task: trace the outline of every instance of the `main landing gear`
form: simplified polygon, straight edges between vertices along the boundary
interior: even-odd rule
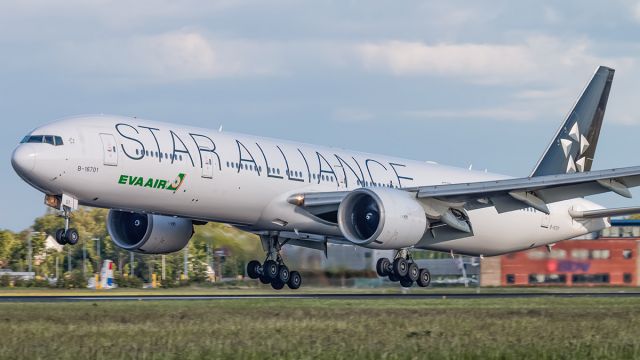
[[[377,262],[376,269],[377,274],[381,277],[388,277],[390,281],[396,282],[396,281],[400,282],[401,286],[407,288],[413,286],[414,282],[421,287],[428,287],[431,281],[431,275],[428,269],[425,268],[421,269],[416,264],[408,250],[404,249],[398,251],[392,263],[388,258],[380,258]]]
[[[55,234],[55,238],[57,243],[61,245],[67,245],[65,244],[74,245],[79,241],[79,236],[78,231],[74,228],[70,228],[69,225],[70,225],[71,209],[65,206],[63,209],[63,213],[62,217],[65,219],[65,227],[57,230]]]
[[[258,279],[264,284],[270,284],[274,289],[278,290],[282,289],[286,285],[291,289],[298,289],[302,283],[302,279],[300,273],[296,271],[289,271],[280,254],[281,244],[277,236],[262,237],[263,245],[267,251],[267,256],[263,265],[257,260],[250,261],[247,266],[247,274],[252,279]]]

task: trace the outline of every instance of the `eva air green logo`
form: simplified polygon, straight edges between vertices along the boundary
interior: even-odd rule
[[[119,178],[118,183],[122,185],[136,186],[149,188],[156,189],[162,189],[172,191],[176,191],[180,188],[184,181],[186,175],[183,173],[179,173],[175,180],[171,181],[159,179],[148,177],[142,177],[125,175],[121,175]]]

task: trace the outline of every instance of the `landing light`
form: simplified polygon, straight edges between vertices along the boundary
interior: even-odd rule
[[[297,194],[289,197],[287,200],[289,203],[295,205],[300,206],[304,205],[304,202],[305,198],[303,194]]]
[[[48,206],[56,209],[60,209],[61,203],[61,197],[57,195],[47,195],[49,194],[45,195],[45,199],[44,203]]]

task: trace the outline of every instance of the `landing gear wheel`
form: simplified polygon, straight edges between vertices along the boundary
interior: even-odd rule
[[[79,235],[77,230],[73,228],[66,230],[64,237],[65,237],[68,244],[73,245],[77,244],[77,243],[79,240]]]
[[[431,277],[430,273],[428,269],[421,269],[419,275],[419,279],[418,277],[417,284],[421,287],[427,287],[430,285]]]
[[[284,283],[279,280],[275,280],[271,282],[271,284],[272,288],[276,290],[280,290],[284,287],[285,283]]]
[[[413,286],[413,281],[409,279],[405,278],[401,278],[400,281],[401,286],[405,288],[409,288]]]
[[[393,269],[394,275],[395,275],[400,278],[402,278],[406,276],[408,271],[408,263],[406,259],[399,257],[394,260],[393,265]]]
[[[395,282],[399,281],[399,278],[394,274],[392,273],[388,275],[388,277],[390,281]]]
[[[257,279],[260,277],[259,270],[261,266],[260,262],[255,260],[251,260],[247,265],[247,275],[252,279]]]
[[[60,245],[66,245],[67,243],[65,236],[64,238],[65,230],[63,229],[58,229],[55,234],[55,238],[56,242]]]
[[[416,264],[416,263],[413,262],[409,264],[408,269],[407,275],[405,277],[413,282],[418,280],[420,274],[420,270]]]
[[[378,275],[378,276],[383,277],[387,276],[389,273],[388,269],[390,268],[391,264],[390,260],[387,258],[379,258],[376,264],[376,271]]]
[[[263,275],[268,279],[272,280],[277,278],[278,276],[278,264],[273,260],[266,260],[263,266]]]
[[[278,269],[278,273],[277,278],[278,281],[284,284],[287,284],[290,278],[290,273],[288,267],[285,265],[280,265]]]
[[[299,288],[301,286],[302,280],[300,273],[296,271],[291,271],[288,283],[289,288],[294,290]]]
[[[267,235],[261,235],[262,246],[266,252],[266,259],[261,267],[258,267],[256,273],[260,274],[259,279],[263,284],[270,283],[274,290],[281,290],[286,284],[292,289],[297,289],[301,286],[302,280],[300,274],[296,271],[290,271],[285,264],[281,254],[282,246],[286,244],[288,240],[282,241],[278,233],[274,233]],[[255,268],[248,268],[247,274],[252,276],[256,267],[255,263],[249,263]]]

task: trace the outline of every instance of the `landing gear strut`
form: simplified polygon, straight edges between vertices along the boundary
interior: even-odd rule
[[[278,236],[262,236],[263,245],[267,251],[267,255],[263,264],[256,260],[250,261],[247,265],[247,274],[252,279],[259,279],[264,284],[270,284],[274,289],[278,290],[282,289],[286,285],[291,289],[298,289],[302,283],[302,279],[300,273],[296,271],[289,271],[288,267],[285,265],[280,253],[281,248],[284,243],[281,243]]]
[[[79,236],[78,231],[74,228],[70,228],[71,209],[65,205],[63,208],[63,214],[62,216],[65,220],[65,227],[57,230],[55,234],[55,238],[57,243],[61,245],[67,245],[65,244],[74,245],[79,241]]]
[[[419,287],[428,287],[431,281],[431,276],[429,270],[425,268],[421,269],[419,268],[411,256],[410,252],[406,249],[402,249],[397,252],[392,263],[388,258],[381,258],[377,261],[376,268],[377,274],[381,277],[388,277],[390,281],[399,281],[402,287],[412,287],[415,281]]]

